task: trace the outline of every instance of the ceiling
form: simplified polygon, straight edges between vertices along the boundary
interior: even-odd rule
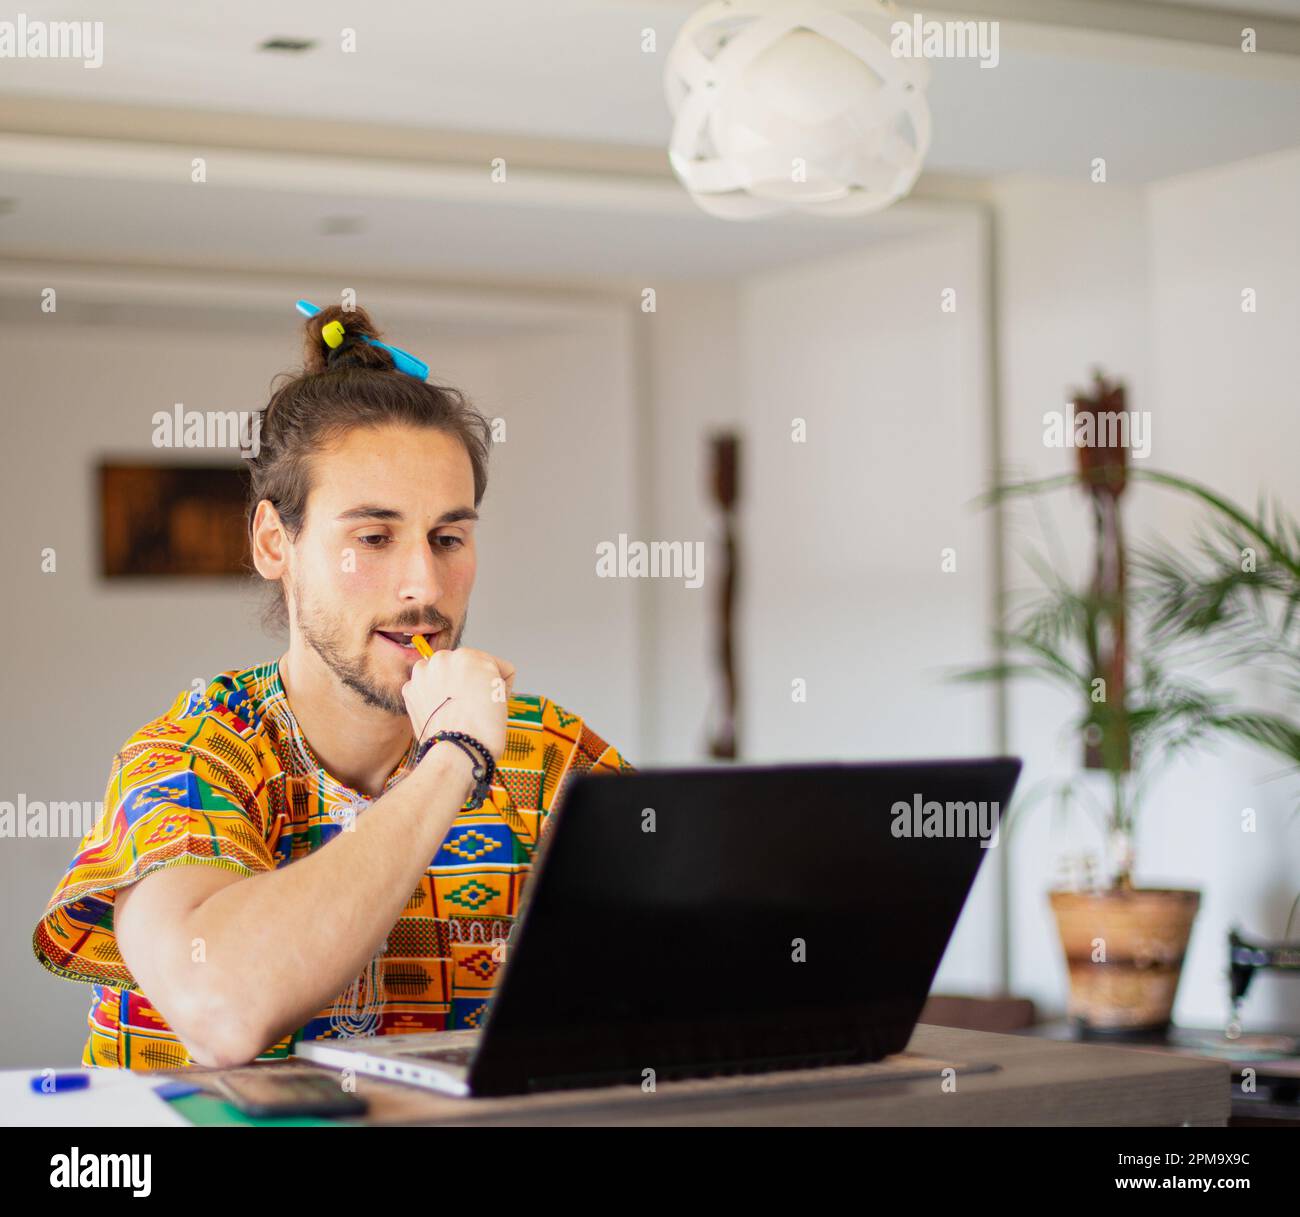
[[[0,252],[24,256],[257,266],[363,268],[390,275],[583,281],[606,277],[732,276],[921,229],[936,220],[924,207],[895,208],[879,217],[828,222],[795,217],[733,225],[701,214],[671,178],[663,152],[672,126],[661,87],[664,57],[678,27],[697,5],[667,0],[477,0],[415,4],[393,0],[207,6],[116,0],[105,23],[103,67],[53,60],[6,60],[0,82],[0,201]],[[924,182],[944,176],[980,180],[1022,172],[1085,179],[1093,157],[1106,157],[1110,182],[1137,184],[1300,144],[1300,57],[1259,55],[1003,21],[996,70],[969,61],[933,61],[929,96],[935,131]],[[1245,9],[1300,21],[1300,0],[1215,0],[1215,9]],[[81,20],[79,3],[24,4],[31,19]],[[515,181],[489,192],[482,166],[507,150]],[[258,50],[272,36],[315,39],[316,47],[302,54]],[[385,135],[383,166],[356,154],[370,128]],[[349,129],[352,143],[305,148],[313,134]],[[434,136],[461,141],[455,158],[422,150]],[[208,157],[208,182],[199,188],[189,181],[190,160]],[[356,29],[356,51],[339,49],[344,28]],[[641,50],[647,29],[656,33],[656,52]],[[1085,12],[1094,0],[1078,0],[1067,8]],[[283,133],[278,145],[266,146],[271,128]]]
[[[1263,13],[1275,15],[1295,17],[1300,11],[1300,4],[1295,0],[1153,0],[1175,7],[1183,7],[1231,10],[1246,13]]]

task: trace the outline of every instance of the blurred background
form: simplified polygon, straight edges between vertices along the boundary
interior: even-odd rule
[[[1262,494],[1299,513],[1300,412],[1300,3],[979,2],[935,14],[997,21],[999,60],[934,59],[926,92],[934,134],[911,194],[875,214],[722,220],[698,206],[669,165],[665,59],[696,4],[662,0],[191,4],[119,0],[102,13],[31,0],[29,20],[103,20],[103,65],[48,58],[0,58],[0,360],[4,426],[5,728],[0,746],[0,800],[100,801],[115,748],[197,679],[278,656],[284,642],[262,630],[258,588],[232,576],[105,575],[102,465],[215,463],[212,450],[157,450],[156,412],[261,410],[273,377],[299,363],[297,298],[331,304],[351,290],[393,341],[504,424],[482,510],[480,573],[465,640],[515,661],[520,685],[576,711],[638,766],[706,763],[727,708],[721,645],[724,515],[715,492],[712,439],[736,441],[735,725],[739,760],[972,756],[1006,750],[1026,758],[1025,789],[1079,769],[1077,708],[1067,695],[1026,683],[955,684],[954,671],[991,660],[998,604],[1016,590],[1018,537],[1038,527],[1032,511],[981,509],[976,499],[1002,478],[1070,474],[1075,453],[1044,444],[1044,420],[1101,368],[1150,419],[1150,466],[1199,480],[1252,510]],[[1227,739],[1179,755],[1145,796],[1136,842],[1142,883],[1200,889],[1201,905],[1174,1014],[1180,1023],[1223,1026],[1228,927],[1279,940],[1300,881],[1295,782],[1266,751]],[[988,860],[939,974],[938,991],[1030,997],[1047,1015],[1065,1009],[1066,967],[1046,897],[1063,859],[1104,846],[1088,815],[1060,816],[1046,800]],[[43,973],[31,955],[30,934],[76,843],[73,839],[1,839],[0,1066],[77,1059],[89,992]],[[704,580],[596,577],[597,546],[620,538],[704,544]],[[1202,505],[1139,481],[1125,493],[1127,532],[1190,554]],[[1086,576],[1094,538],[1087,495],[1063,494],[1050,503],[1062,560]],[[1300,982],[1261,978],[1242,1009],[1250,1027],[1300,1024]],[[1295,714],[1296,706],[1253,664],[1211,678],[1245,702]]]

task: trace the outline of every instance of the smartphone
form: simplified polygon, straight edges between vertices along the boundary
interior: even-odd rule
[[[222,1096],[242,1113],[254,1118],[272,1118],[313,1115],[322,1116],[362,1115],[369,1108],[366,1100],[342,1089],[339,1075],[298,1070],[281,1072],[274,1065],[235,1072],[210,1079]]]

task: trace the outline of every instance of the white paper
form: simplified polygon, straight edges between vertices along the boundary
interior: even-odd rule
[[[43,1075],[40,1069],[0,1071],[0,1126],[24,1127],[93,1126],[189,1126],[187,1121],[165,1100],[155,1092],[155,1087],[173,1079],[153,1074],[119,1070],[88,1069],[80,1071],[74,1068],[57,1070],[58,1074],[83,1072],[90,1077],[90,1085],[83,1089],[49,1094],[33,1092],[30,1079]]]

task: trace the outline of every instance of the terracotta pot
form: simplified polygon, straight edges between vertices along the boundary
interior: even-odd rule
[[[1049,899],[1056,917],[1068,967],[1070,983],[1069,1015],[1082,1035],[1163,1036],[1168,1027],[1190,933],[1200,900],[1200,891],[1173,889],[1135,889],[1100,892],[1050,892]]]

